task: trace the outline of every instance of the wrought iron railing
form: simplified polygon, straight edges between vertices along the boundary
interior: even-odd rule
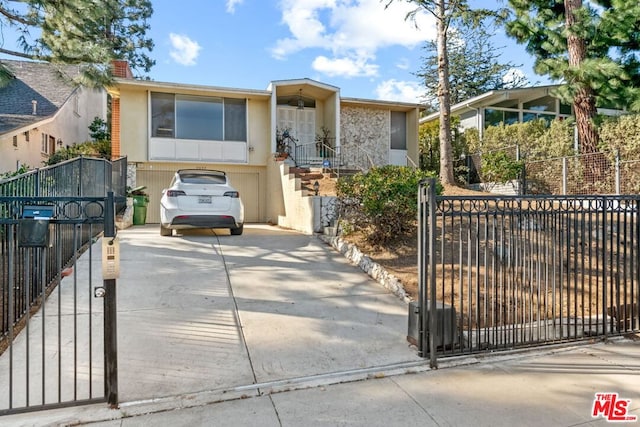
[[[365,172],[376,165],[370,153],[362,147],[356,145],[340,146],[335,147],[331,143],[319,142],[300,144],[294,142],[291,146],[292,159],[297,166],[305,167],[314,166],[332,170],[339,177],[342,170],[349,169]]]
[[[34,170],[21,175],[0,181],[0,252],[2,256],[0,263],[0,341],[5,338],[10,326],[17,324],[30,308],[41,299],[44,291],[60,280],[61,270],[73,261],[78,252],[102,232],[102,220],[94,224],[91,218],[101,217],[104,207],[97,203],[89,203],[87,199],[104,197],[112,190],[117,199],[116,206],[125,207],[127,158],[123,158],[112,162],[106,160],[82,157],[48,167]],[[51,221],[52,235],[50,246],[42,254],[34,255],[39,249],[18,247],[18,223],[23,215],[24,207],[30,205],[39,205],[43,203],[54,208],[55,216]],[[11,290],[14,298],[8,298]],[[14,307],[8,307],[10,299]]]
[[[418,345],[424,356],[429,354],[434,364],[436,356],[502,350],[640,331],[640,196],[435,196],[435,183],[431,181],[420,188],[419,271],[420,294],[418,304],[420,312]]]

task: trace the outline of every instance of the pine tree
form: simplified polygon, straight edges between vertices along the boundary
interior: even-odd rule
[[[19,40],[23,51],[4,49],[0,48],[0,52],[16,57],[44,61],[60,65],[82,65],[82,72],[75,82],[87,86],[103,86],[112,82],[111,63],[114,59],[126,60],[139,78],[150,71],[155,62],[146,54],[153,49],[153,42],[145,36],[149,27],[148,20],[153,12],[150,0],[0,0],[0,28],[10,28],[21,33]],[[39,36],[32,40],[30,34],[39,32]]]
[[[527,51],[536,57],[535,71],[563,83],[557,94],[564,102],[573,104],[580,147],[583,154],[592,154],[598,151],[598,133],[594,122],[598,105],[621,108],[640,109],[640,64],[637,55],[640,50],[640,3],[636,0],[594,0],[587,2],[580,0],[509,0],[509,5],[515,15],[507,24],[507,32],[521,43],[526,43]],[[597,180],[603,173],[602,167],[595,161],[585,165],[585,177],[590,181]]]

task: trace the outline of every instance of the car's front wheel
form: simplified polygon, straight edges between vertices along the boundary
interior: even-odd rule
[[[163,236],[172,236],[172,229],[165,227],[162,225],[160,225],[160,235]]]
[[[230,231],[231,235],[242,235],[243,231],[243,225],[238,226],[240,227],[235,228],[231,228]]]

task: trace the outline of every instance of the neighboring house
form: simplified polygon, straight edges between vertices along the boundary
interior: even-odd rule
[[[340,88],[308,79],[272,81],[266,90],[243,89],[138,80],[133,79],[126,63],[118,62],[114,65],[115,74],[120,77],[109,91],[112,98],[112,156],[126,155],[130,166],[131,185],[146,186],[150,197],[147,222],[159,223],[159,201],[162,191],[168,184],[176,169],[193,167],[223,170],[228,173],[234,186],[240,191],[245,207],[246,222],[277,222],[285,214],[281,163],[274,160],[277,145],[276,132],[288,129],[299,145],[316,154],[316,141],[320,135],[328,136],[329,146],[343,154],[346,167],[362,153],[376,165],[396,164],[403,165],[418,163],[418,121],[423,105],[340,97]]]
[[[69,145],[90,140],[88,127],[96,117],[106,120],[106,91],[77,87],[63,80],[51,64],[41,62],[0,60],[9,70],[13,77],[7,86],[0,88],[0,173],[13,171],[23,165],[34,168],[39,167],[59,148]],[[79,72],[76,66],[65,66],[63,71],[72,77]]]
[[[572,105],[565,104],[551,94],[557,85],[544,86],[490,91],[478,96],[451,106],[451,116],[460,116],[460,126],[462,130],[473,128],[478,129],[482,139],[485,128],[503,123],[507,125],[517,123],[522,123],[541,118],[550,122],[557,118],[567,118],[572,116]],[[420,123],[424,123],[439,120],[439,113],[436,112],[420,119]],[[598,108],[599,113],[606,115],[615,115],[620,114],[620,110],[602,109]]]

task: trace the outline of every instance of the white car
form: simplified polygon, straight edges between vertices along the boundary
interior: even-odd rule
[[[160,201],[160,235],[165,236],[172,236],[172,229],[205,228],[228,228],[233,236],[243,234],[244,212],[244,207],[238,191],[231,186],[225,172],[213,170],[183,169],[176,172],[169,187],[163,190],[163,194]]]

